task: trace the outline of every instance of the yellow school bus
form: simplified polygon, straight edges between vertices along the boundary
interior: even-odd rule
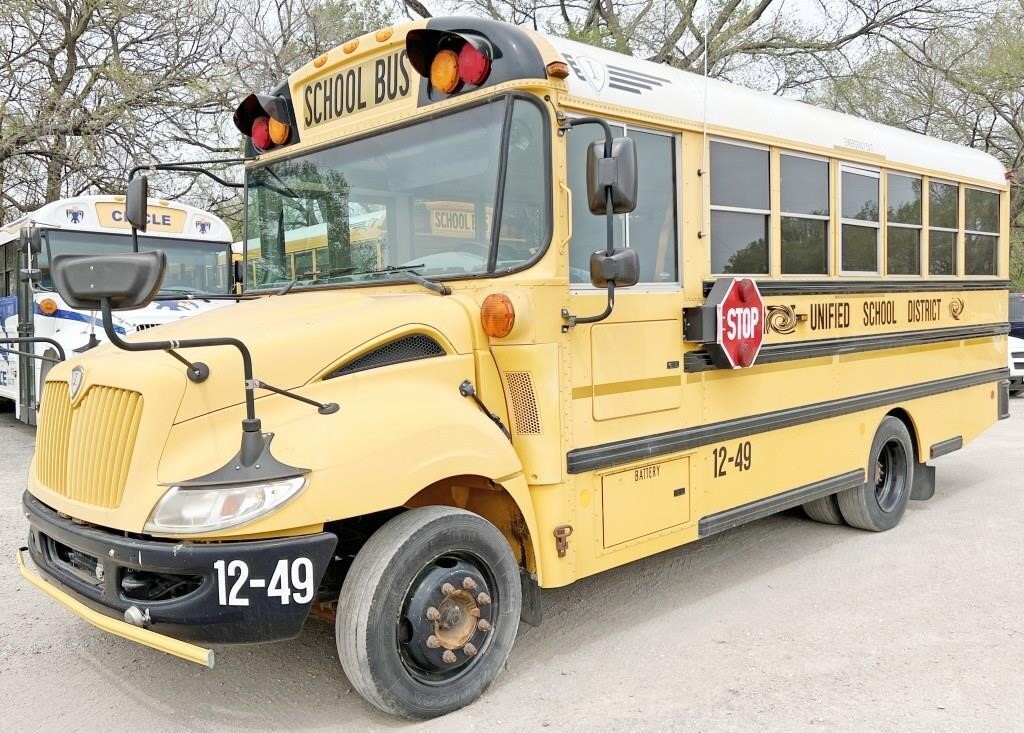
[[[380,710],[409,717],[438,716],[474,701],[502,670],[520,623],[541,620],[541,592],[800,505],[812,520],[876,532],[896,527],[910,499],[927,499],[935,489],[933,460],[966,444],[1007,413],[1008,189],[1001,166],[986,154],[478,17],[439,18],[371,31],[311,61],[273,91],[246,96],[234,117],[255,158],[245,171],[250,273],[246,290],[274,294],[97,348],[50,370],[24,505],[30,528],[22,571],[32,583],[97,627],[183,658],[212,666],[214,645],[292,638],[310,615],[335,620],[340,663],[355,689]],[[157,254],[52,263],[64,292],[104,314],[142,304],[163,270]],[[352,205],[382,214],[380,259],[353,253]],[[296,283],[288,244],[312,226],[322,232],[323,264]]]

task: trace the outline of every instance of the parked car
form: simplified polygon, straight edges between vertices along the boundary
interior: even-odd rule
[[[1010,332],[1008,340],[1008,364],[1010,371],[1010,395],[1017,395],[1024,391],[1024,293],[1011,293],[1009,297],[1009,310]]]

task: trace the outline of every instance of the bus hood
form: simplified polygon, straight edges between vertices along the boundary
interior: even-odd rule
[[[235,301],[226,299],[210,300],[197,298],[193,299],[159,300],[155,301],[148,306],[139,310],[115,312],[113,319],[116,326],[121,326],[127,334],[139,330],[144,330],[190,317],[226,306],[235,304]],[[101,323],[97,315],[96,320],[97,326]]]
[[[254,378],[285,390],[298,388],[357,354],[369,343],[385,340],[391,331],[423,330],[438,334],[446,351],[469,354],[473,347],[473,332],[468,308],[476,306],[464,296],[443,297],[425,292],[364,291],[331,291],[298,292],[246,301],[129,335],[128,341],[177,340],[220,337],[231,337],[243,341],[252,353]],[[211,375],[202,383],[188,382],[174,421],[178,423],[244,402],[243,366],[238,350],[229,346],[178,349],[184,358],[208,365]],[[114,354],[119,368],[142,374],[176,365],[172,357],[161,351]],[[95,355],[107,357],[114,347],[105,345],[94,350]],[[62,371],[55,368],[53,377],[60,379]],[[88,370],[88,355],[82,360]],[[140,321],[148,314],[140,311]]]

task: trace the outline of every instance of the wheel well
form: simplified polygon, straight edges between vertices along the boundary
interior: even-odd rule
[[[334,559],[330,564],[321,585],[322,596],[336,598],[355,556],[372,534],[392,518],[414,507],[437,505],[458,507],[476,513],[494,524],[505,536],[519,565],[532,573],[537,572],[536,560],[527,523],[515,501],[504,487],[484,477],[466,475],[452,477],[439,481],[421,490],[402,506],[374,513],[328,523],[324,529],[339,537]]]
[[[443,479],[423,489],[404,504],[406,508],[434,505],[454,506],[476,513],[494,524],[506,537],[518,564],[530,572],[536,572],[536,560],[528,526],[518,505],[511,495],[502,485],[484,477],[473,475],[463,475]]]
[[[887,412],[887,416],[895,417],[904,423],[910,435],[915,455],[915,461],[919,463],[922,462],[921,457],[921,453],[917,431],[913,421],[909,413],[904,408],[896,408]]]

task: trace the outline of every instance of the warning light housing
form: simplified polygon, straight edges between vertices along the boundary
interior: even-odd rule
[[[406,49],[410,63],[419,74],[428,79],[433,90],[448,95],[482,86],[486,83],[491,72],[492,60],[495,56],[494,49],[489,40],[474,34],[443,31],[428,28],[409,31],[406,40]]]
[[[294,126],[290,101],[284,95],[271,95],[251,94],[239,104],[234,113],[233,121],[237,129],[249,139],[256,151],[263,152],[292,143]]]

